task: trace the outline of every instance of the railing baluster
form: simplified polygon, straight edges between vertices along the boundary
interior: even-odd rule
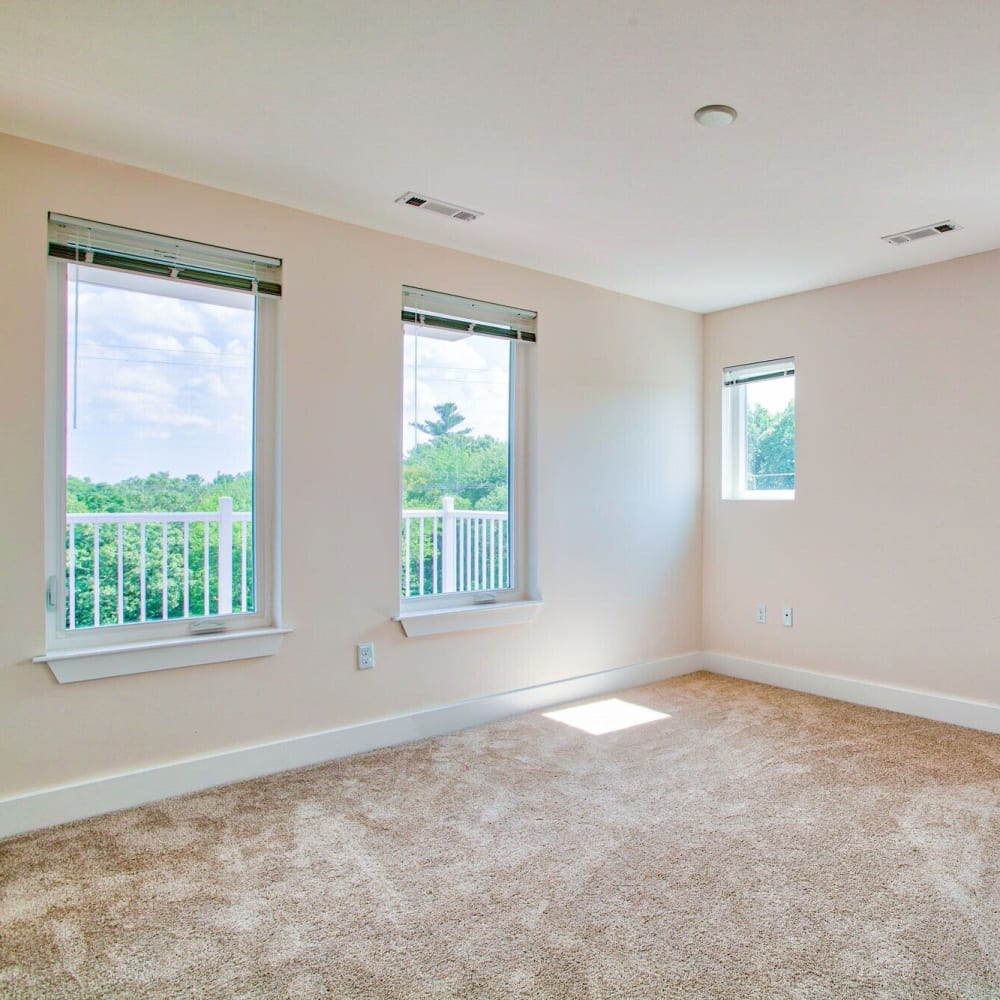
[[[504,528],[505,522],[501,521],[499,525],[498,559],[499,565],[499,576],[501,588],[507,588],[507,582],[505,577],[504,550]]]
[[[123,532],[124,524],[120,520],[117,524],[117,623],[122,625],[124,618],[124,596],[123,592],[124,588],[123,543]]]
[[[216,607],[218,615],[227,615],[232,613],[233,606],[232,595],[232,543],[233,539],[232,522],[232,499],[228,497],[220,497],[218,501],[217,537],[217,598]]]
[[[100,584],[99,565],[100,561],[99,552],[99,539],[100,525],[95,523],[93,529],[93,582],[94,598],[93,603],[94,607],[93,618],[95,627],[100,625]]]
[[[424,568],[423,564],[424,558],[424,546],[425,540],[424,517],[421,517],[419,523],[419,544],[418,577],[419,586],[418,595],[424,595]]]
[[[489,562],[490,566],[489,577],[489,585],[490,589],[496,589],[496,571],[495,548],[495,533],[496,523],[492,517],[489,521]]]
[[[190,521],[183,521],[183,613],[184,617],[188,617],[190,613],[190,560],[189,556],[190,548]]]
[[[203,598],[203,615],[209,616],[210,567],[210,552],[209,523],[206,519],[203,523],[203,585],[204,589]]]
[[[246,612],[247,606],[247,521],[242,519],[241,524],[241,611]]]
[[[432,520],[432,588],[431,593],[436,594],[439,592],[438,587],[438,564],[440,549],[439,539],[440,537],[438,527],[439,519],[435,516]]]
[[[69,614],[68,629],[76,629],[76,553],[75,524],[71,523],[69,527],[69,573],[68,590]]]
[[[481,576],[480,537],[480,518],[475,518],[472,523],[474,540],[473,557],[473,589],[477,590],[481,588],[482,581]]]
[[[140,569],[140,622],[146,622],[146,601],[147,597],[146,590],[146,524],[143,520],[140,524],[140,543],[139,547]]]
[[[405,592],[406,596],[411,596],[411,578],[412,556],[411,533],[411,528],[412,518],[406,518],[405,523],[405,565],[406,569],[405,586]]]
[[[162,606],[162,619],[167,621],[168,615],[168,524],[165,520],[162,524],[161,539],[162,537],[161,568],[162,598],[161,602]]]

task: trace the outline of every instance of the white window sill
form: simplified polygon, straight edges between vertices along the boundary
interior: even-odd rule
[[[281,626],[259,629],[190,636],[130,643],[125,645],[47,651],[44,655],[33,658],[36,663],[47,663],[59,684],[212,663],[274,655],[278,650],[282,636],[293,630]]]
[[[535,619],[543,604],[542,600],[524,600],[493,604],[471,605],[450,608],[403,612],[393,619],[400,623],[407,637],[418,637],[477,629],[529,623]]]
[[[772,491],[761,490],[731,495],[725,495],[721,498],[725,501],[793,501],[795,498],[795,491],[780,491],[776,490]]]

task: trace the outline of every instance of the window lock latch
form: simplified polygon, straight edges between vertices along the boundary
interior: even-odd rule
[[[45,602],[46,610],[52,612],[56,611],[56,593],[57,589],[55,576],[49,576],[46,581],[45,598]]]
[[[203,620],[192,623],[190,627],[190,633],[197,636],[217,634],[227,631],[227,627],[224,623],[210,619],[208,620]]]

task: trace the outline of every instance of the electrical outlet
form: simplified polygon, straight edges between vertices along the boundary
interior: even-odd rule
[[[783,609],[782,616],[782,624],[786,627],[792,627],[793,623],[793,610],[790,606]]]
[[[374,643],[369,642],[359,643],[357,647],[357,665],[359,670],[370,669],[374,668],[375,664],[375,658]]]
[[[757,605],[756,612],[756,623],[761,624],[766,624],[766,605],[762,603]]]

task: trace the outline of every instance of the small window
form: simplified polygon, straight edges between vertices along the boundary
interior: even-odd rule
[[[724,368],[723,391],[723,499],[795,499],[795,362],[793,357],[777,360]]]
[[[528,460],[531,356],[535,345],[535,313],[527,311],[404,286],[402,314],[403,341],[402,502],[400,593],[402,606],[411,610],[534,598],[533,549],[528,512],[531,489]]]
[[[276,311],[280,286],[280,261],[53,215],[49,230],[53,330],[48,549],[48,651],[75,652],[276,626],[274,428]]]

